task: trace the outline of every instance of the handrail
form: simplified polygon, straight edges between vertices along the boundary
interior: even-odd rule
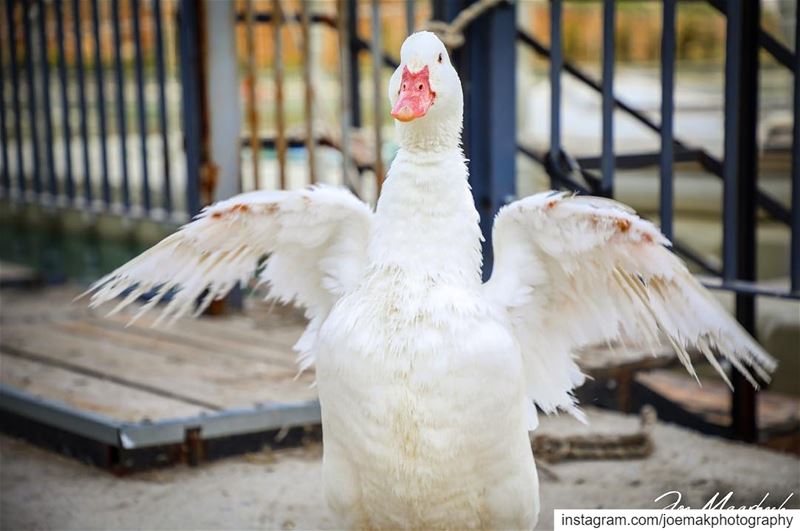
[[[677,150],[695,152],[697,156],[696,161],[707,171],[723,179],[722,162],[702,148],[693,148],[677,138],[673,140],[673,144]],[[790,211],[762,190],[760,188],[757,193],[758,205],[776,220],[788,225],[791,217]],[[615,96],[614,103],[616,107],[628,114],[654,132],[661,134],[661,127],[643,113]],[[563,60],[563,69],[597,92],[601,92],[602,88],[600,84],[570,62]],[[517,32],[518,39],[543,57],[550,58],[550,50],[524,30],[518,27]]]

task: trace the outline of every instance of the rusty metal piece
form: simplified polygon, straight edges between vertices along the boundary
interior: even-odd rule
[[[184,443],[186,462],[191,466],[198,466],[204,459],[204,444],[203,442],[200,428],[188,428],[185,433],[185,443]]]
[[[371,50],[372,54],[373,94],[374,147],[374,168],[376,183],[376,202],[380,194],[384,178],[384,169],[382,157],[382,141],[383,105],[384,97],[381,80],[383,57],[381,42],[381,31],[380,8],[378,0],[372,0],[372,35]]]
[[[359,197],[362,197],[361,185],[360,180],[353,180],[354,173],[357,179],[358,173],[353,170],[351,143],[351,131],[353,120],[353,111],[351,103],[351,92],[354,88],[350,84],[350,72],[351,66],[349,52],[350,33],[349,29],[347,0],[338,0],[338,11],[337,23],[339,39],[340,66],[341,102],[341,134],[340,151],[342,155],[342,178],[343,184]]]
[[[254,30],[255,18],[253,0],[246,0],[246,46],[247,50],[246,75],[246,98],[247,116],[250,133],[251,158],[254,189],[260,189],[259,155],[260,149],[258,115],[256,97],[256,59]]]
[[[286,159],[287,147],[285,131],[285,121],[283,104],[284,96],[284,86],[283,49],[282,41],[283,11],[279,0],[273,0],[273,20],[274,24],[273,28],[274,44],[274,74],[276,93],[275,99],[276,131],[276,139],[277,157],[279,173],[279,189],[285,189],[287,184],[286,173]]]
[[[312,50],[310,20],[310,16],[309,12],[311,8],[310,0],[301,0],[300,5],[300,17],[302,34],[303,74],[305,89],[305,129],[306,133],[305,144],[307,157],[309,184],[316,184],[316,179],[314,121],[314,96],[312,74]]]

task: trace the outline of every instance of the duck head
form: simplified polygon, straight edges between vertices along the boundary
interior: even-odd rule
[[[400,146],[409,149],[441,150],[460,146],[463,111],[463,95],[459,77],[451,62],[444,44],[432,32],[422,31],[409,36],[402,45],[400,64],[390,79],[388,90],[389,99],[392,106],[391,114],[395,120]]]

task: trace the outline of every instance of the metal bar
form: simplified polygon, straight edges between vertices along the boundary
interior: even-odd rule
[[[301,13],[302,46],[305,107],[305,145],[307,157],[309,184],[316,184],[316,166],[314,126],[314,104],[313,71],[312,64],[313,60],[310,21],[310,15],[311,7],[310,0],[300,0]]]
[[[663,234],[670,240],[674,237],[673,226],[674,198],[673,168],[674,154],[673,120],[674,108],[674,76],[676,37],[675,33],[676,13],[676,0],[663,0],[663,7],[661,46],[661,111],[660,194],[660,227]]]
[[[727,13],[725,79],[724,124],[723,199],[723,278],[727,281],[738,279],[738,211],[737,192],[741,175],[737,154],[739,150],[739,123],[741,52],[742,0],[731,0]]]
[[[774,199],[759,189],[757,193],[758,204],[773,218],[788,225],[790,217],[790,212]],[[615,106],[624,111],[646,127],[660,135],[661,127],[643,113],[615,97]],[[699,149],[698,161],[706,170],[722,179],[723,175],[722,162],[711,155],[707,151]],[[517,29],[518,39],[524,44],[531,47],[536,53],[546,58],[552,57],[550,51],[524,30]],[[598,92],[602,91],[600,84],[590,78],[587,74],[568,62],[563,62],[563,69],[594,90]],[[674,139],[675,148],[686,150],[693,149],[678,139]]]
[[[123,448],[130,449],[178,443],[182,443],[185,439],[187,428],[198,428],[204,440],[241,434],[254,433],[285,428],[318,424],[321,422],[321,414],[318,400],[304,402],[258,405],[252,408],[228,410],[206,414],[200,416],[167,420],[148,423],[122,424],[120,428],[120,440]]]
[[[376,183],[376,201],[380,194],[384,179],[384,167],[382,157],[382,135],[383,111],[382,113],[384,94],[382,89],[381,76],[382,64],[380,7],[378,0],[373,0],[371,5],[372,25],[372,51],[373,97],[374,143],[374,168]]]
[[[359,51],[362,49],[369,49],[368,45],[359,40],[358,33],[358,7],[357,0],[346,0],[345,4],[345,8],[347,12],[347,51],[349,55],[349,87],[350,105],[352,120],[352,126],[357,128],[362,126],[360,94],[360,78]]]
[[[58,0],[54,2],[56,13],[56,24],[58,51],[58,65],[61,111],[63,146],[64,144],[65,172],[65,183],[66,195],[70,203],[74,200],[75,194],[75,188],[72,164],[72,151],[71,147],[72,135],[70,123],[69,101],[68,94],[68,84],[66,68],[65,39],[63,8],[63,0]]]
[[[186,206],[187,214],[191,217],[198,213],[200,208],[199,187],[199,181],[201,161],[201,125],[200,121],[202,106],[199,89],[201,81],[200,70],[200,57],[198,31],[199,16],[197,3],[193,0],[180,0],[179,8],[180,12],[179,45],[181,72],[182,100],[182,116],[185,142],[186,158]]]
[[[614,193],[614,143],[613,139],[614,127],[613,111],[614,107],[614,94],[613,90],[615,51],[615,0],[603,0],[603,40],[602,89],[602,162],[601,166],[602,184],[602,194],[607,197],[612,197]]]
[[[550,144],[549,157],[551,165],[557,168],[561,166],[561,87],[561,71],[563,66],[562,47],[562,5],[561,0],[552,0],[550,6],[550,27],[551,41],[549,74],[551,87],[550,112]],[[551,180],[551,184],[555,187],[555,183]]]
[[[135,50],[135,65],[138,125],[139,133],[141,165],[142,206],[145,212],[149,212],[151,208],[150,188],[149,183],[147,148],[147,129],[144,88],[143,55],[141,32],[141,9],[140,0],[131,0],[131,4]]]
[[[750,0],[730,0],[728,4],[728,19],[726,43],[726,117],[725,160],[726,178],[724,188],[724,277],[726,281],[739,280],[756,281],[756,201],[758,154],[757,137],[758,111],[759,48],[758,43],[760,12],[759,2]],[[757,437],[756,394],[749,382],[738,371],[733,373],[732,434],[737,438],[748,441],[755,441]],[[751,294],[736,293],[736,318],[748,332],[755,336],[755,299]]]
[[[279,175],[279,189],[286,189],[287,185],[286,164],[286,158],[287,150],[285,134],[284,97],[284,77],[283,54],[282,29],[283,23],[282,10],[280,4],[280,0],[273,0],[273,12],[276,14],[273,34],[274,40],[274,76],[276,93],[275,102],[276,128],[277,156]]]
[[[455,60],[465,87],[465,105],[464,146],[469,165],[470,182],[483,236],[483,277],[488,278],[492,270],[493,261],[491,232],[493,219],[498,209],[515,198],[516,154],[516,73],[515,8],[508,4],[500,4],[489,13],[476,20],[468,27],[465,46],[459,50],[459,56]],[[447,17],[456,17],[458,10],[447,9],[454,5],[443,5]]]
[[[0,39],[0,145],[2,152],[2,161],[3,165],[2,174],[2,186],[4,191],[5,197],[9,196],[11,188],[8,146],[9,146],[9,139],[7,134],[6,111],[6,95],[5,64],[2,60],[3,56],[3,46],[2,39]],[[5,30],[10,33],[12,32],[11,20],[7,18],[8,23]],[[6,0],[7,3],[11,0]]]
[[[39,142],[37,110],[37,93],[34,74],[33,51],[29,5],[27,3],[23,5],[23,25],[22,23],[25,46],[25,62],[28,94],[27,95],[29,128],[32,147],[33,176],[33,191],[38,196],[42,191]]]
[[[661,151],[655,152],[629,153],[614,155],[614,167],[620,169],[637,169],[655,166],[659,166],[661,159]],[[698,162],[700,150],[682,150],[673,151],[672,161],[676,162]],[[577,157],[575,160],[580,167],[587,169],[599,169],[601,164],[601,157],[595,156],[587,156],[585,157]]]
[[[0,384],[0,409],[31,419],[46,425],[58,428],[67,432],[77,434],[99,442],[115,446],[119,444],[118,429],[118,423],[112,419],[93,413],[78,410],[61,403],[40,398],[18,390]]]
[[[767,32],[759,28],[759,37],[758,41],[760,46],[766,50],[778,63],[790,70],[793,70],[796,63],[796,55],[798,48],[795,47],[795,54],[783,44]],[[727,15],[727,4],[726,0],[705,0],[714,8],[724,15]]]
[[[701,283],[709,289],[714,289],[747,294],[755,296],[761,296],[789,300],[800,301],[800,293],[796,292],[792,293],[781,287],[772,287],[768,285],[763,285],[757,282],[740,281],[738,280],[725,282],[719,277],[700,277]]]
[[[14,13],[14,5],[17,0],[6,0],[6,7],[7,19],[9,22],[9,49],[11,73],[12,101],[12,106],[14,113],[14,131],[16,146],[18,197],[23,199],[26,188],[25,169],[22,143],[21,118],[21,107],[19,91],[19,80],[18,55],[16,41],[16,29]]]
[[[130,194],[127,149],[127,122],[125,106],[125,87],[123,63],[121,54],[122,44],[120,22],[121,18],[119,6],[120,0],[112,0],[112,23],[115,57],[116,102],[117,130],[119,141],[122,183],[121,182],[123,207],[126,213],[130,208]]]
[[[111,203],[111,191],[109,175],[107,144],[107,131],[105,101],[105,91],[104,70],[102,56],[102,45],[99,20],[99,7],[98,0],[92,0],[92,24],[95,43],[94,50],[94,66],[96,79],[97,95],[97,105],[99,132],[99,137],[101,149],[102,196],[104,204],[108,207]]]
[[[338,27],[340,62],[341,102],[341,134],[342,174],[343,183],[358,196],[360,196],[360,182],[353,183],[350,181],[351,175],[351,128],[353,124],[353,116],[351,90],[352,77],[350,76],[352,69],[350,64],[352,59],[349,48],[349,10],[346,6],[350,0],[339,0],[338,11]]]
[[[43,100],[43,110],[45,126],[45,151],[47,166],[47,175],[48,191],[50,196],[50,200],[53,201],[58,193],[55,169],[55,163],[53,147],[53,133],[50,74],[49,59],[47,51],[46,16],[45,3],[41,0],[37,0],[37,4],[39,28],[39,37],[40,57],[42,76]]]
[[[406,10],[406,16],[407,34],[410,35],[414,33],[415,29],[415,0],[406,0],[405,4]]]
[[[794,78],[793,107],[793,133],[792,156],[792,186],[791,211],[791,252],[790,267],[791,289],[793,293],[800,294],[800,61],[795,61],[793,71]],[[800,54],[800,9],[796,9],[795,30],[795,47],[796,53]]]
[[[253,184],[256,189],[260,189],[260,171],[259,171],[260,159],[258,121],[258,113],[256,103],[256,85],[257,81],[255,59],[256,61],[254,27],[254,11],[253,0],[247,0],[246,4],[246,21],[245,34],[247,54],[246,69],[246,78],[247,96],[246,100],[248,123],[250,131],[250,140],[251,160],[253,176]]]
[[[168,214],[172,212],[171,170],[170,159],[170,153],[168,137],[167,105],[166,101],[165,88],[166,83],[164,42],[161,0],[153,0],[152,8],[155,25],[155,39],[156,49],[155,53],[157,82],[159,103],[159,125],[162,148],[162,163],[163,179],[162,183],[163,207]]]
[[[79,0],[73,0],[72,2],[73,38],[74,36],[76,70],[78,78],[78,90],[80,113],[80,132],[82,140],[82,156],[84,176],[83,177],[84,188],[83,192],[86,208],[91,206],[93,194],[92,189],[90,160],[89,156],[88,121],[88,116],[84,75],[84,69],[82,43],[80,4]]]

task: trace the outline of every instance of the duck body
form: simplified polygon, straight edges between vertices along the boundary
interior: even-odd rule
[[[538,484],[527,432],[525,388],[520,378],[521,356],[505,312],[492,306],[482,295],[479,221],[466,178],[465,161],[459,148],[426,155],[401,150],[395,159],[379,201],[369,247],[369,265],[359,286],[337,302],[320,330],[317,357],[317,380],[322,411],[324,446],[323,473],[326,497],[332,510],[349,528],[533,528],[538,512]]]

